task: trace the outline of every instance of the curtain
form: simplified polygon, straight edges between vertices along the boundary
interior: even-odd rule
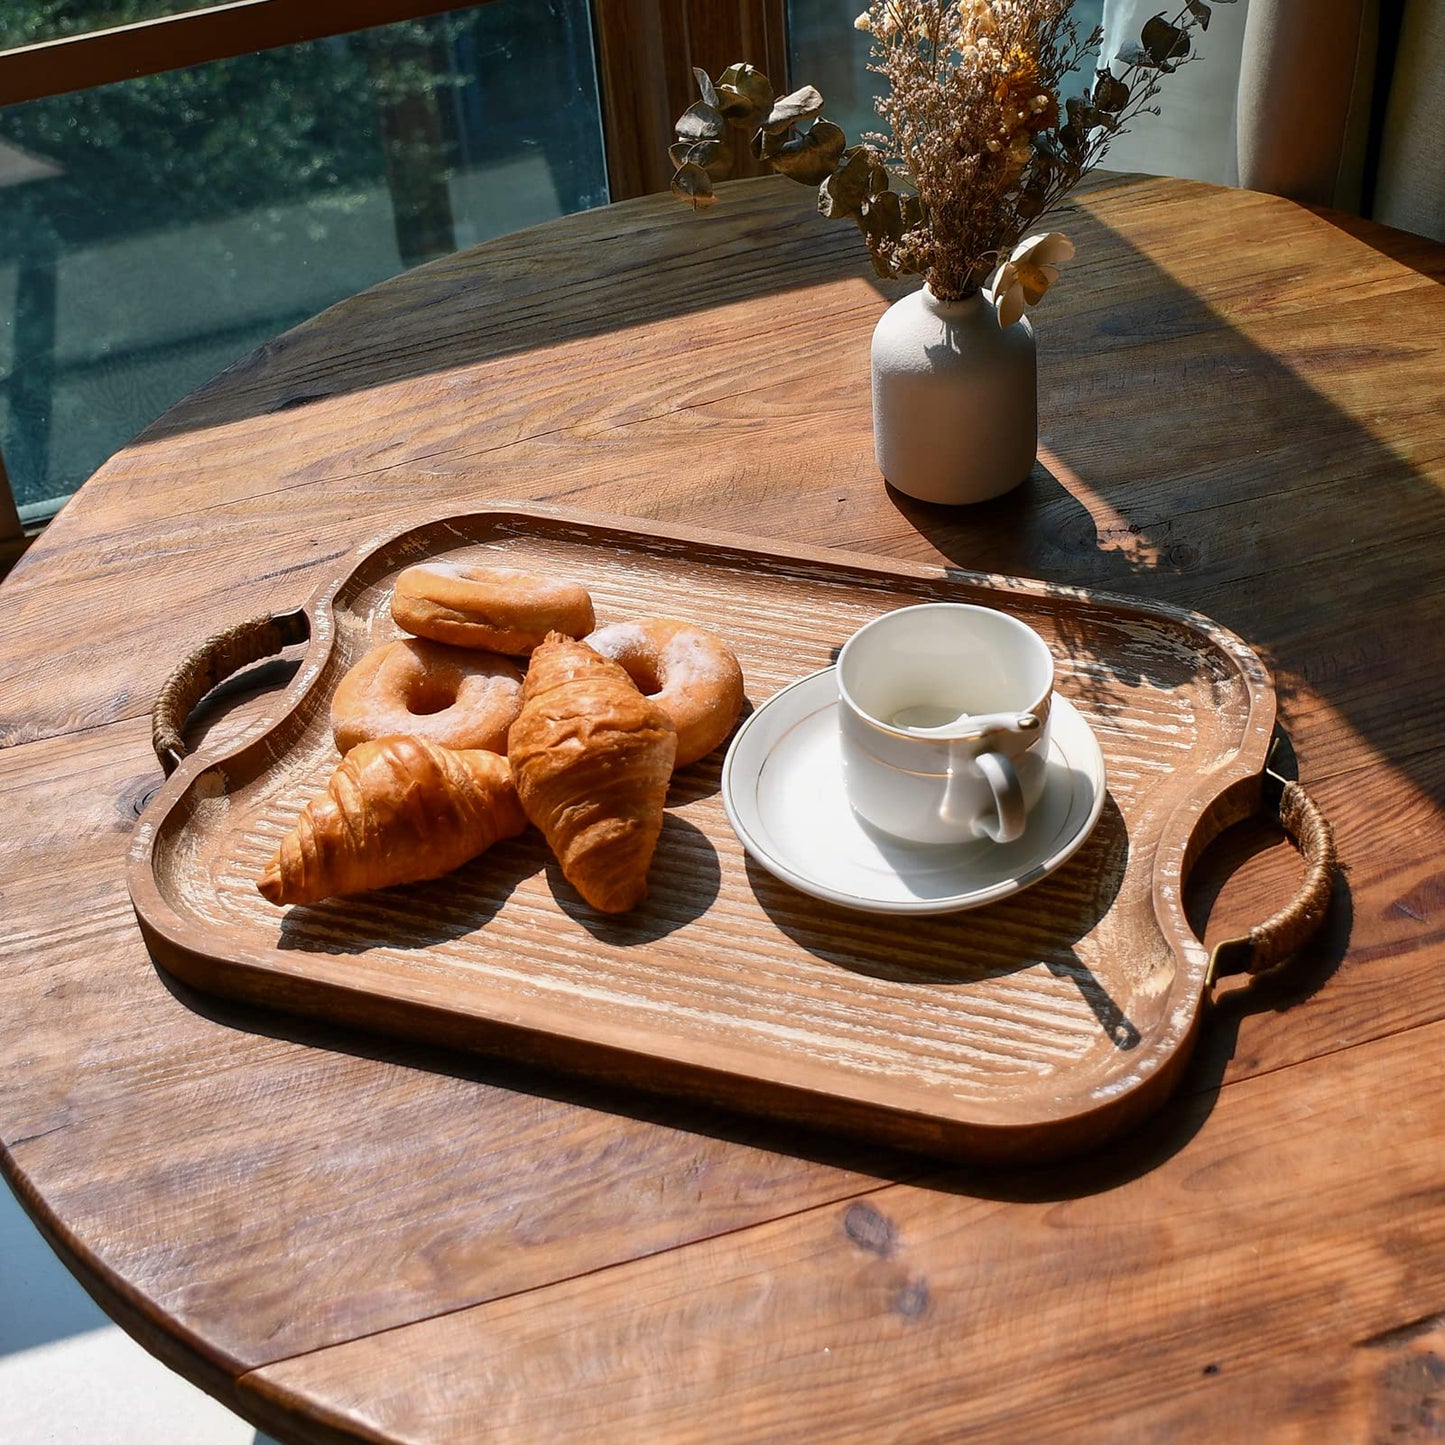
[[[1140,115],[1112,141],[1104,163],[1109,169],[1171,175],[1233,185],[1240,183],[1236,152],[1236,110],[1245,26],[1250,0],[1212,6],[1208,29],[1193,31],[1192,59],[1162,79],[1157,99],[1158,115]],[[1117,55],[1127,42],[1137,42],[1144,24],[1160,11],[1173,16],[1178,6],[1166,7],[1157,0],[1104,0],[1102,19],[1104,35],[1100,50],[1101,63]]]
[[[1111,147],[1105,165],[1235,184],[1361,214],[1445,241],[1445,0],[1215,0],[1207,30],[1196,31],[1195,58],[1165,79],[1158,98],[1161,115],[1139,117],[1133,134],[1120,137]],[[1113,55],[1159,7],[1157,0],[1104,0],[1104,56]]]
[[[1445,242],[1445,0],[1407,0],[1401,17],[1387,93],[1383,98],[1381,135],[1369,214],[1388,224]]]
[[[1374,0],[1250,0],[1238,85],[1238,149],[1241,185],[1352,211],[1360,210],[1370,109],[1375,73],[1378,8]]]

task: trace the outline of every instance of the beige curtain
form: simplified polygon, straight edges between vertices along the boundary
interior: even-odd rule
[[[1445,241],[1445,0],[1408,0],[1403,16],[1396,59],[1383,111],[1383,128],[1371,214],[1385,223]]]
[[[1243,186],[1322,204],[1358,210],[1374,70],[1377,15],[1375,0],[1249,0],[1238,88],[1237,137],[1240,182]]]
[[[1248,0],[1236,112],[1239,184],[1308,202],[1369,214],[1387,223],[1445,241],[1445,0],[1404,0],[1391,73],[1377,76],[1381,19],[1379,0]]]

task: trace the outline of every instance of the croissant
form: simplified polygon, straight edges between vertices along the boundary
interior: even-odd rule
[[[390,736],[353,746],[329,780],[325,794],[311,799],[258,880],[258,889],[272,904],[309,903],[328,897],[443,876],[505,837],[520,835],[527,824],[505,759],[490,751],[449,749],[416,737]]]
[[[509,732],[508,754],[523,809],[544,835],[565,875],[590,906],[608,913],[626,912],[647,896],[647,873],[662,826],[663,807],[677,746],[676,726],[638,690],[621,666],[582,643],[553,632],[532,654],[522,693],[521,709]]]

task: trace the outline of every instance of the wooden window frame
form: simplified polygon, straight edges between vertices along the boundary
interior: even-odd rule
[[[787,82],[786,0],[590,0],[609,187],[615,201],[665,188],[670,174],[665,157],[675,117],[696,98],[691,71],[697,65],[714,74],[735,61],[749,61],[765,71],[781,91]],[[495,0],[230,0],[226,3],[0,50],[0,107],[466,8]]]
[[[672,172],[667,156],[675,119],[696,97],[692,69],[699,66],[714,76],[733,62],[748,61],[766,72],[779,92],[786,87],[789,71],[785,0],[589,0],[609,194],[614,202],[666,189]],[[0,50],[0,108],[271,49],[474,7],[494,0],[230,0],[226,3]],[[23,542],[23,529],[0,457],[0,550]],[[749,156],[739,154],[739,175],[757,171]]]
[[[232,0],[222,4],[31,43],[0,51],[0,105],[16,104],[280,47],[473,6],[490,0]]]
[[[22,553],[29,540],[27,536],[17,509],[2,458],[0,458],[0,579],[4,576]]]
[[[673,170],[666,153],[675,136],[675,119],[698,98],[692,69],[699,66],[714,77],[735,62],[750,62],[766,73],[780,93],[787,86],[789,66],[785,0],[591,0],[597,49],[600,97],[610,191],[614,201],[667,189]],[[735,174],[759,173],[749,154],[741,152]]]

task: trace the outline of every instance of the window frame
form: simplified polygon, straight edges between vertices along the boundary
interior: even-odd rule
[[[230,0],[221,4],[48,39],[0,51],[0,106],[16,104],[201,64],[492,2],[488,0],[277,0]]]

